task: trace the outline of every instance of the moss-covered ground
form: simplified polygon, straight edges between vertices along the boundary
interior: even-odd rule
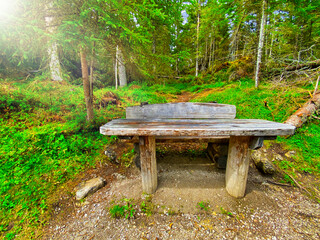
[[[95,119],[90,125],[86,121],[86,113],[82,87],[65,83],[61,84],[47,81],[40,78],[26,80],[12,79],[1,79],[0,98],[0,238],[12,239],[26,233],[32,238],[37,236],[37,232],[47,221],[51,208],[47,201],[52,196],[58,194],[57,189],[63,184],[76,176],[90,167],[94,167],[102,159],[106,159],[103,153],[104,147],[114,141],[114,137],[107,137],[99,134],[99,127],[111,119],[124,117],[126,106],[139,104],[140,102],[161,103],[175,101],[181,94],[188,93],[191,101],[208,102],[215,102],[237,105],[237,118],[257,118],[282,122],[286,119],[308,100],[314,87],[311,82],[287,84],[264,83],[256,90],[252,79],[243,79],[233,82],[207,77],[204,82],[190,82],[187,78],[176,82],[157,84],[140,84],[134,83],[122,89],[106,88],[94,90]],[[276,163],[283,171],[294,177],[299,181],[299,176],[307,174],[318,180],[320,174],[320,119],[310,118],[308,122],[291,137],[281,137],[276,140],[284,149],[296,151],[293,161],[284,161]],[[101,99],[111,91],[119,98],[116,105],[101,106]],[[319,183],[315,188],[315,196],[319,188]]]

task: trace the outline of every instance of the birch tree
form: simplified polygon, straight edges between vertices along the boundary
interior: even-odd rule
[[[47,49],[49,59],[49,63],[51,79],[54,81],[60,81],[64,80],[62,78],[60,62],[58,52],[58,47],[57,43],[53,38],[52,36],[54,35],[56,31],[56,27],[54,25],[54,20],[53,3],[51,2],[47,4],[46,9],[46,14],[45,18],[46,28],[47,32],[51,35],[51,41],[48,42],[48,51]]]
[[[195,75],[196,77],[198,76],[199,66],[199,38],[200,22],[200,0],[198,2],[197,20],[197,31],[196,42],[197,40],[196,45],[196,71]]]
[[[118,89],[118,45],[116,48],[116,52],[114,65],[115,81],[115,88]]]
[[[127,81],[126,70],[124,58],[121,50],[118,46],[117,48],[117,59],[118,63],[119,79],[119,86],[122,87],[127,86]]]
[[[261,17],[261,23],[260,27],[259,40],[257,52],[256,70],[255,73],[255,87],[257,88],[259,85],[259,78],[260,66],[261,62],[262,54],[264,39],[264,29],[266,22],[265,10],[266,4],[266,0],[263,0],[262,4]]]

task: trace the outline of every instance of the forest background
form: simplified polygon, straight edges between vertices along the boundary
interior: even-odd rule
[[[0,232],[2,237],[10,239],[19,234],[40,234],[37,229],[46,223],[52,209],[52,197],[62,184],[73,178],[79,173],[105,159],[102,155],[102,148],[115,139],[99,136],[98,127],[113,118],[124,116],[125,107],[143,102],[156,103],[173,101],[184,92],[195,94],[192,101],[214,101],[237,105],[237,118],[260,118],[283,122],[311,96],[315,95],[320,63],[320,0],[258,0],[237,1],[223,0],[192,1],[166,0],[44,0],[13,0],[9,2],[0,0],[0,72],[1,86],[0,109],[1,116],[0,221]],[[276,164],[288,173],[283,176],[285,180],[294,183],[290,177],[299,178],[299,172],[319,176],[320,166],[318,145],[320,133],[318,116],[314,116],[293,138],[277,138],[279,143],[298,152],[295,161],[282,161]]]

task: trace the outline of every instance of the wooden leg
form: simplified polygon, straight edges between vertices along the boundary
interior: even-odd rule
[[[146,194],[151,194],[155,192],[157,187],[157,167],[156,162],[155,137],[151,136],[145,137],[146,136],[143,136],[139,137],[140,154],[141,170],[142,180],[142,184],[143,192],[148,193]]]
[[[249,146],[251,137],[245,136],[231,136],[230,139],[229,144],[228,157],[226,171],[226,189],[229,194],[234,197],[239,198],[243,197],[245,194],[249,164]]]

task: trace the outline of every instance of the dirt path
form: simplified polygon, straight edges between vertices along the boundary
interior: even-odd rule
[[[261,175],[254,167],[250,167],[246,196],[241,199],[234,199],[226,193],[224,179],[225,171],[217,169],[205,156],[197,151],[192,151],[181,148],[180,152],[167,150],[163,146],[158,152],[158,179],[159,183],[157,191],[150,197],[149,201],[152,205],[152,215],[148,216],[140,211],[142,201],[147,201],[141,190],[141,180],[139,170],[135,167],[130,168],[126,173],[114,174],[115,169],[108,171],[108,185],[88,198],[81,205],[71,204],[66,209],[61,205],[46,230],[45,239],[202,239],[320,239],[320,205],[304,196],[297,188],[281,186],[268,183],[269,178]],[[129,199],[130,204],[135,205],[136,211],[131,219],[122,218],[118,219],[111,218],[108,208],[113,204],[123,202],[124,198]],[[208,203],[208,210],[201,210],[198,205]]]
[[[193,98],[193,94],[189,92],[182,92],[182,94],[177,96],[179,97],[173,101],[175,102],[188,102]]]

